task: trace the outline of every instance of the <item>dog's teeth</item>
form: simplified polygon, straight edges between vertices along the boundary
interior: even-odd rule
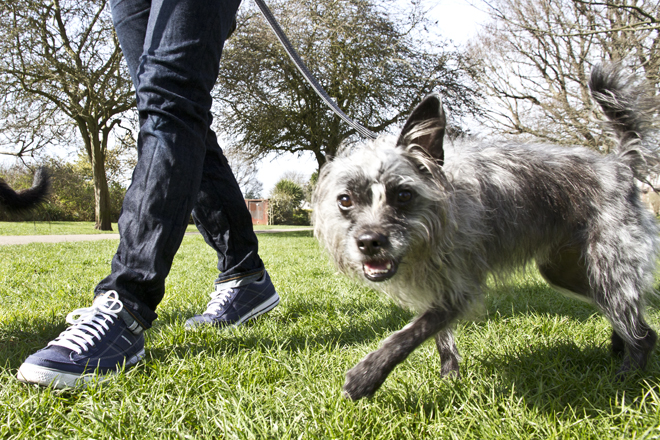
[[[375,263],[365,263],[364,266],[365,273],[369,275],[385,274],[391,271],[393,267],[391,260],[387,262]]]

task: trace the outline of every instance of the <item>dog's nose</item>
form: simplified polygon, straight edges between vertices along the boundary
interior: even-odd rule
[[[387,236],[381,233],[370,231],[361,234],[357,239],[357,245],[360,251],[365,255],[372,256],[378,253],[382,249],[387,246],[389,241]]]

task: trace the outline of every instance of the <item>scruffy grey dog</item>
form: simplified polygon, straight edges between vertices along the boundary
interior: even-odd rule
[[[0,204],[5,210],[13,212],[18,212],[30,210],[44,201],[49,191],[50,185],[50,178],[46,168],[39,168],[35,173],[32,187],[28,189],[16,192],[2,179],[0,179]]]
[[[445,156],[443,146],[445,116],[439,96],[429,95],[412,113],[397,140],[381,138],[348,156],[335,158],[322,168],[314,196],[314,234],[330,253],[339,271],[357,276],[420,314],[414,321],[392,335],[347,373],[344,391],[351,400],[373,395],[389,373],[426,339],[434,336],[441,359],[441,375],[458,374],[458,354],[451,329],[452,323],[482,299],[488,274],[505,275],[534,259],[543,277],[560,292],[574,294],[594,304],[612,324],[612,350],[624,358],[618,374],[644,368],[657,339],[656,334],[643,319],[644,295],[651,292],[659,245],[659,229],[652,214],[643,207],[633,178],[646,176],[647,168],[657,160],[644,141],[653,112],[652,102],[618,66],[594,68],[589,84],[595,101],[600,105],[618,142],[618,151],[605,156],[583,148],[507,143],[456,146],[454,154]]]

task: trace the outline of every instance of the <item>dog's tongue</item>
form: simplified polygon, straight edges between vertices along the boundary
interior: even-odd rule
[[[369,261],[368,263],[364,263],[364,265],[367,269],[378,272],[386,271],[391,269],[392,267],[392,263],[388,261],[384,260],[385,261]]]
[[[379,273],[388,272],[392,267],[391,261],[385,260],[381,261],[372,261],[364,263],[364,268],[368,271],[372,273]]]

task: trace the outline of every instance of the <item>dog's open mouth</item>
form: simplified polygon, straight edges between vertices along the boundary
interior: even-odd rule
[[[383,281],[392,277],[397,272],[397,263],[393,260],[371,260],[363,263],[363,270],[365,277],[371,281]]]

